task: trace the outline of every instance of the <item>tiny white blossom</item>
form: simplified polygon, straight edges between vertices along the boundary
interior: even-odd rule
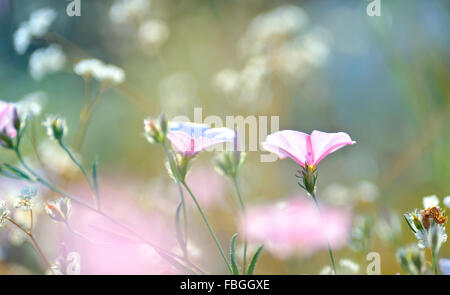
[[[234,92],[238,89],[240,81],[240,77],[238,72],[234,70],[230,69],[223,69],[214,76],[213,82],[215,87],[220,91],[226,94],[230,94]]]
[[[17,53],[21,55],[25,53],[34,37],[35,38],[43,37],[47,33],[50,26],[56,18],[56,13],[53,9],[47,8],[42,8],[31,13],[29,20],[22,22],[14,33],[13,38],[14,49],[15,49]]]
[[[334,273],[333,268],[332,270],[331,266],[325,266],[320,270],[319,275],[333,275]]]
[[[423,198],[423,206],[425,209],[428,208],[435,207],[439,205],[439,200],[437,196],[435,195],[431,195],[433,196],[427,196]]]
[[[163,22],[159,20],[151,20],[146,22],[141,25],[138,32],[138,36],[140,40],[144,45],[148,45],[154,47],[158,47],[164,44],[168,40],[169,36],[169,29],[167,25]]]
[[[76,74],[87,78],[93,76],[98,75],[97,73],[101,71],[104,66],[103,62],[97,59],[84,59],[74,65],[74,71]]]
[[[4,226],[7,218],[9,217],[10,211],[7,207],[6,205],[6,201],[2,200],[1,202],[0,200],[0,227]]]
[[[110,83],[114,85],[117,85],[123,83],[125,79],[125,72],[120,68],[116,66],[112,65],[104,65],[103,67],[99,67],[99,69],[93,73],[95,78],[99,81],[104,82]]]
[[[342,259],[339,261],[339,265],[342,270],[346,273],[352,274],[356,274],[359,272],[360,268],[360,266],[356,263],[353,261],[349,259]]]
[[[450,196],[446,196],[443,200],[443,202],[446,207],[450,208]]]
[[[32,40],[32,36],[30,31],[29,28],[29,23],[27,22],[23,22],[15,32],[14,31],[13,40],[14,48],[17,53],[21,55],[25,53],[29,46]]]
[[[116,0],[109,10],[109,16],[111,21],[119,24],[130,21],[138,19],[144,15],[148,9],[150,5],[151,1],[149,0]]]
[[[47,33],[50,26],[52,24],[56,17],[56,12],[52,9],[48,8],[44,8],[35,11],[30,15],[29,24],[29,29],[32,36],[37,37],[41,37],[45,35]]]
[[[30,73],[33,79],[37,80],[41,80],[49,73],[53,73],[61,70],[66,62],[66,57],[62,49],[59,45],[53,44],[46,48],[41,48],[37,50],[30,56],[29,67]]]
[[[40,115],[47,97],[46,93],[41,91],[37,91],[30,93],[23,97],[16,105],[18,109],[19,114],[21,118],[27,117],[31,117],[34,118]]]
[[[37,194],[37,188],[33,187],[28,186],[28,187],[23,188],[20,194],[16,199],[15,203],[15,207],[23,209],[25,211],[29,211],[32,209],[32,205],[31,201]]]

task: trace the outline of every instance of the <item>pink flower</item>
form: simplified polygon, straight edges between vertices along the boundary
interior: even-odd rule
[[[158,254],[155,249],[142,242],[127,231],[96,213],[85,209],[73,202],[73,210],[69,222],[73,230],[87,238],[74,234],[66,229],[62,239],[71,251],[77,251],[81,256],[81,273],[86,275],[99,274],[107,275],[154,274],[174,274],[178,271]],[[120,222],[137,232],[148,241],[170,251],[177,249],[173,219],[162,212],[145,208],[136,199],[136,189],[140,185],[122,174],[120,178],[114,177],[109,177],[101,180],[102,204],[103,209]],[[77,186],[72,189],[75,195],[82,197],[89,197],[89,188],[82,186]],[[119,184],[124,182],[133,184],[129,187]]]
[[[17,132],[15,127],[14,126],[14,121],[16,120],[17,116],[17,109],[14,104],[2,101],[0,101],[0,133],[4,133],[10,138],[14,138],[17,136]]]
[[[234,131],[228,128],[211,128],[207,125],[187,122],[170,122],[169,127],[169,131],[167,138],[180,154],[191,157],[204,150],[216,144],[235,140],[234,139],[235,135]]]
[[[263,243],[267,249],[275,255],[284,258],[294,254],[305,255],[309,255],[317,251],[327,248],[329,241],[333,248],[339,248],[345,245],[348,241],[350,237],[351,227],[352,223],[350,213],[346,210],[327,207],[322,208],[323,215],[327,218],[322,218],[320,213],[312,202],[310,202],[298,196],[294,196],[276,204],[272,204],[260,205],[248,208],[247,215],[247,234],[250,241],[256,243]]]
[[[282,130],[267,136],[266,141],[261,144],[268,151],[277,154],[282,159],[289,157],[291,158],[303,167],[308,166],[315,167],[323,158],[346,145],[351,145],[357,142],[351,140],[350,136],[344,132],[332,133],[327,133],[315,130],[309,135],[302,132],[291,130]]]
[[[205,208],[212,208],[219,205],[223,203],[224,200],[223,195],[225,188],[224,178],[218,174],[212,169],[202,167],[198,169],[193,169],[187,176],[187,182],[191,189],[194,193],[202,207]],[[187,198],[187,202],[194,207],[195,205],[191,198]],[[185,191],[185,196],[187,196],[187,191]]]

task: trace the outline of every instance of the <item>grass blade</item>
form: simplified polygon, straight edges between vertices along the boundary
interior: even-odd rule
[[[235,249],[235,242],[238,235],[239,234],[234,234],[231,241],[230,254],[232,270],[232,274],[235,275],[239,275],[239,272],[236,260]]]
[[[260,254],[264,246],[265,245],[261,245],[257,250],[252,259],[249,265],[247,272],[248,275],[253,275],[256,265],[257,262]]]

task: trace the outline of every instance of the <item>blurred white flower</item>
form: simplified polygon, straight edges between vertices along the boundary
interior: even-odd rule
[[[49,268],[46,272],[46,274],[51,275],[81,275],[81,255],[77,252],[68,252],[66,256],[65,250],[64,253],[59,256],[51,266],[51,271]]]
[[[27,235],[21,230],[15,227],[9,231],[9,240],[13,245],[18,246],[22,245],[25,241],[27,239]]]
[[[378,198],[379,194],[379,190],[377,186],[377,185],[370,181],[364,180],[359,182],[358,182],[353,189],[353,193],[356,199],[363,202],[373,202]]]
[[[169,36],[169,29],[167,25],[163,21],[157,20],[149,20],[141,25],[139,29],[138,34],[139,39],[143,45],[154,47],[158,47],[164,44],[168,40]]]
[[[398,249],[397,248],[396,257],[399,264],[408,274],[417,275],[426,274],[427,270],[425,251],[417,246],[416,244],[412,244]]]
[[[48,8],[44,8],[35,11],[31,13],[29,20],[21,23],[18,29],[14,32],[13,41],[15,50],[19,54],[24,54],[28,48],[33,38],[38,38],[42,37],[47,33],[50,26],[56,18],[56,12],[52,9]]]
[[[32,40],[32,36],[29,29],[29,23],[27,22],[23,22],[15,32],[14,31],[13,40],[14,48],[17,53],[21,55],[25,53],[29,46]]]
[[[446,196],[443,200],[443,202],[446,207],[450,208],[450,196]]]
[[[300,79],[306,76],[314,67],[318,67],[324,64],[329,54],[328,34],[322,29],[314,29],[289,41],[284,42],[276,49],[271,52],[271,65],[274,71],[287,75],[289,77]]]
[[[336,183],[332,183],[325,188],[322,194],[322,196],[328,203],[340,206],[349,206],[349,207],[353,206],[354,200],[350,189],[346,186],[342,184]]]
[[[109,16],[111,21],[115,23],[120,24],[128,21],[132,21],[138,19],[144,15],[147,11],[150,6],[151,2],[150,0],[116,0],[109,10]]]
[[[41,80],[49,73],[60,71],[63,67],[66,61],[66,57],[62,49],[59,45],[53,44],[49,46],[50,47],[37,49],[30,57],[29,66],[30,73],[33,79],[37,80]]]
[[[379,216],[376,222],[376,231],[379,237],[384,241],[391,243],[391,245],[395,246],[399,243],[401,235],[401,221],[398,215],[391,209],[387,209]]]
[[[6,221],[6,218],[8,218],[10,213],[10,210],[7,208],[6,201],[2,200],[1,202],[0,200],[0,227],[4,226]]]
[[[117,85],[123,83],[125,79],[125,72],[120,68],[116,66],[112,65],[105,65],[103,66],[98,68],[93,74],[95,79],[96,79],[101,82],[109,83],[113,85]]]
[[[325,266],[320,270],[319,275],[333,275],[334,273],[334,272],[331,266]]]
[[[438,206],[439,204],[439,200],[437,196],[436,195],[433,195],[429,196],[423,197],[423,206],[425,209]]]
[[[238,72],[234,70],[230,69],[223,69],[214,76],[213,81],[214,86],[221,92],[228,94],[235,93],[233,92],[237,91],[240,83],[240,77]]]
[[[91,58],[93,59],[84,59],[75,64],[73,69],[76,74],[83,77],[88,78],[97,75],[96,73],[100,72],[104,66],[103,62],[97,59]]]
[[[42,111],[44,105],[47,99],[46,93],[41,91],[36,91],[28,94],[23,97],[16,105],[18,109],[19,114],[21,118],[28,117],[34,118],[40,115]]]
[[[288,5],[284,5],[256,17],[252,22],[242,41],[241,45],[245,53],[252,55],[260,54],[267,50],[269,46],[291,35],[296,33],[308,23],[308,17],[304,10],[298,6]]]
[[[57,14],[56,13],[53,9],[48,8],[44,8],[35,11],[31,13],[29,21],[29,29],[32,36],[37,37],[41,37],[45,35],[47,33],[50,26],[53,22],[55,19]]]
[[[356,274],[359,272],[360,268],[360,266],[355,262],[349,259],[342,259],[339,261],[340,271],[339,273],[348,274]]]
[[[100,82],[111,83],[109,84],[117,85],[123,83],[125,79],[125,74],[124,70],[119,67],[112,65],[105,64],[101,61],[97,59],[92,58],[90,59],[84,59],[75,64],[73,69],[76,74],[85,78],[93,77]]]
[[[264,80],[269,72],[268,69],[268,62],[267,57],[262,55],[250,58],[244,67],[240,74],[240,81],[241,89],[239,97],[240,103],[247,106],[250,104],[254,103],[258,100],[271,100],[271,91],[263,91],[264,84]]]

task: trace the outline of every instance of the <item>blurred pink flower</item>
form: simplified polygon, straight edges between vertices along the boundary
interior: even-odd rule
[[[345,210],[328,207],[322,208],[323,214],[327,218],[322,218],[317,208],[314,203],[298,196],[296,196],[274,204],[258,205],[253,207],[249,207],[247,213],[247,231],[248,237],[251,242],[260,243],[264,244],[266,248],[276,256],[283,258],[296,254],[304,256],[309,255],[319,250],[327,248],[329,242],[334,249],[338,249],[346,244],[350,238],[351,226],[352,225],[350,213]]]
[[[304,168],[305,165],[315,167],[323,158],[346,145],[351,145],[357,142],[351,140],[350,136],[344,132],[332,133],[327,133],[315,130],[309,135],[302,132],[291,130],[283,130],[267,136],[266,141],[261,144],[268,151],[277,154],[282,159],[289,157],[291,158]]]
[[[65,231],[64,240],[70,250],[78,252],[81,257],[81,274],[166,274],[177,273],[177,270],[168,263],[150,246],[140,240],[126,230],[103,217],[78,205],[73,202],[73,212],[70,218],[70,224],[76,234],[67,230]],[[143,209],[136,198],[135,192],[129,191],[120,184],[125,180],[122,176],[120,183],[113,178],[101,180],[101,199],[103,211],[107,213],[139,234],[147,240],[167,250],[176,249],[175,232],[172,219],[162,213]],[[80,196],[84,195],[89,196],[87,189],[77,188],[75,195]]]
[[[14,126],[14,121],[17,117],[17,109],[14,104],[2,101],[0,101],[0,133],[1,133],[5,132],[8,137],[12,138],[16,137],[17,133],[17,132]]]
[[[188,174],[187,179],[187,183],[197,198],[202,207],[206,208],[210,208],[218,205],[224,202],[224,178],[219,175],[212,169],[204,168],[194,169]],[[188,203],[195,206],[191,198],[188,195],[186,190],[184,195],[187,196]]]
[[[210,128],[207,124],[202,124],[186,122],[170,122],[169,127],[169,131],[167,138],[172,144],[182,155],[191,157],[204,150],[216,144],[234,140],[235,135],[234,131],[228,128]]]

